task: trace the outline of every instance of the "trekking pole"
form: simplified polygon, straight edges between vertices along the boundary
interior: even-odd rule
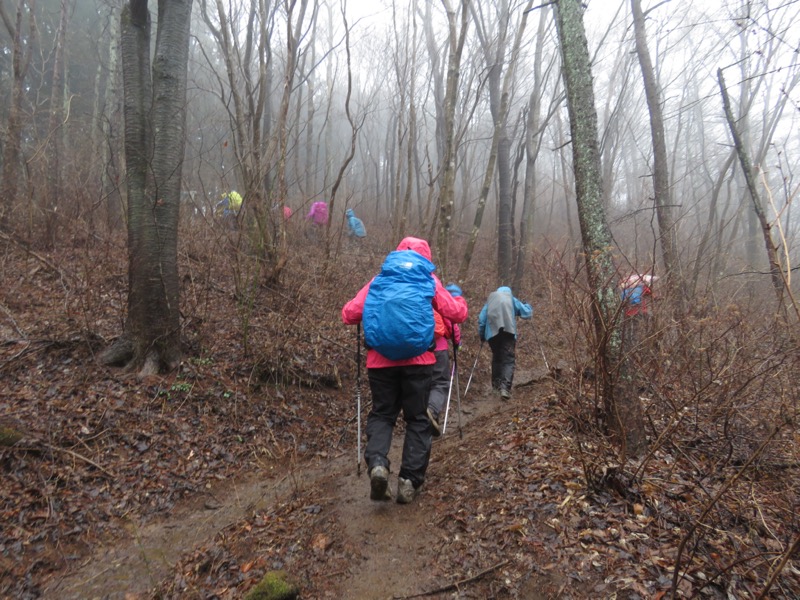
[[[457,356],[458,346],[454,340],[453,349],[453,355],[455,378],[455,383],[457,394],[458,425],[459,437],[461,439],[463,439],[463,433],[461,423],[461,415],[462,415],[460,399],[460,393],[458,375],[458,369]]]
[[[484,343],[484,341],[481,341],[478,353],[477,354],[471,371],[468,380],[465,391],[465,399],[468,392],[478,360]]]
[[[534,336],[540,349],[546,369],[547,369],[548,373],[550,373],[550,367],[546,358],[544,350],[539,338],[536,328],[534,326]]]
[[[442,427],[442,436],[444,436],[446,429],[449,410],[451,395],[452,392],[455,369],[455,364],[451,368],[451,374],[446,404],[445,411],[444,421]]]
[[[357,466],[357,476],[361,475],[361,398],[361,346],[360,342],[361,330],[361,324],[357,323],[357,376],[356,389],[357,411],[357,454],[356,458]]]

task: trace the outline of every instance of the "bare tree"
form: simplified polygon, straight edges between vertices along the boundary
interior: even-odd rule
[[[635,38],[635,46],[642,73],[650,120],[650,125],[653,148],[653,190],[666,278],[666,285],[676,293],[675,298],[680,303],[683,292],[682,275],[679,262],[677,231],[672,202],[662,102],[660,89],[647,45],[645,22],[646,15],[641,9],[641,0],[631,0]]]
[[[458,274],[459,281],[463,281],[466,276],[480,229],[487,198],[495,172],[495,164],[498,168],[499,207],[498,212],[498,278],[500,283],[510,283],[512,275],[513,218],[510,180],[511,176],[510,149],[510,142],[507,131],[507,121],[510,99],[511,84],[513,80],[521,43],[527,20],[533,1],[529,0],[523,9],[506,70],[503,75],[502,70],[506,49],[505,47],[509,24],[509,10],[507,4],[500,7],[499,19],[501,23],[496,44],[491,44],[485,31],[480,25],[480,20],[476,18],[478,33],[489,69],[490,108],[493,119],[493,131],[492,144],[480,194],[474,222]]]
[[[771,234],[771,226],[767,218],[758,190],[755,179],[756,176],[748,154],[736,125],[723,75],[722,69],[718,69],[717,75],[723,102],[724,111],[746,183],[749,194],[752,201],[754,212],[761,227],[770,269],[771,280],[776,293],[779,307],[783,304],[784,280],[776,246]]]
[[[61,0],[60,18],[54,43],[51,88],[49,104],[49,114],[48,137],[44,151],[45,163],[44,173],[46,184],[45,209],[45,243],[50,247],[55,246],[59,214],[59,207],[63,213],[64,208],[60,206],[60,198],[62,185],[61,172],[61,164],[63,148],[63,140],[62,121],[64,117],[64,79],[63,74],[66,48],[65,41],[71,3],[69,0]]]
[[[123,8],[120,22],[125,114],[125,153],[127,170],[129,279],[128,312],[123,335],[102,354],[101,361],[111,365],[127,365],[145,375],[176,368],[181,357],[178,268],[177,263],[178,219],[185,140],[186,86],[192,0],[159,0],[157,32],[152,65],[150,59],[151,20],[147,0],[131,0]]]
[[[443,155],[441,159],[441,180],[438,205],[438,221],[437,252],[439,267],[443,276],[447,278],[450,228],[454,208],[456,160],[456,123],[455,119],[460,75],[461,60],[468,27],[468,16],[469,0],[461,0],[460,17],[460,29],[457,30],[457,14],[449,0],[441,0],[447,13],[448,27],[448,62],[444,101],[444,134]]]
[[[9,217],[18,193],[18,178],[21,165],[23,116],[23,100],[25,93],[25,83],[37,34],[34,0],[17,0],[15,19],[12,21],[5,9],[4,3],[0,2],[0,17],[12,41],[12,86],[11,101],[8,110],[6,133],[2,155],[2,172],[0,183],[0,229],[5,230],[9,229]],[[24,34],[27,23],[27,36]]]
[[[622,454],[639,454],[645,445],[642,407],[637,394],[631,393],[630,386],[614,386],[622,360],[620,330],[618,326],[619,298],[614,285],[616,274],[612,253],[611,235],[603,206],[601,173],[596,114],[591,69],[580,0],[557,0],[554,4],[570,121],[571,141],[580,227],[589,285],[591,292],[598,365],[602,380],[606,423],[614,434],[622,448]]]
[[[549,71],[554,69],[555,55],[545,66],[543,52],[546,25],[550,11],[541,10],[534,53],[534,79],[527,110],[524,141],[525,159],[525,168],[522,211],[520,220],[518,242],[514,259],[515,263],[513,289],[519,289],[525,275],[525,266],[528,261],[534,224],[534,214],[537,191],[537,159],[544,140],[544,130],[557,111],[562,101],[560,88],[553,94],[551,103],[546,115],[541,115],[544,92],[547,88],[545,82]]]

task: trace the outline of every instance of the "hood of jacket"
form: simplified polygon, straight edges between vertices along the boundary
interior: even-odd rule
[[[396,248],[398,250],[413,250],[430,261],[432,260],[432,256],[429,244],[426,240],[414,237],[405,237]]]
[[[352,208],[350,208],[346,210],[346,216],[349,217],[355,216],[354,211]]]
[[[506,293],[512,295],[512,291],[510,287],[504,286],[500,286],[496,291],[499,293]]]

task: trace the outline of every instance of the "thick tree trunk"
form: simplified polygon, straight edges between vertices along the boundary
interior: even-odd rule
[[[180,361],[180,327],[177,252],[179,205],[185,138],[185,104],[191,8],[192,0],[172,0],[159,2],[157,36],[151,74],[150,69],[150,22],[147,0],[132,0],[123,9],[121,17],[122,57],[125,106],[125,147],[128,178],[128,237],[129,271],[128,312],[124,336],[100,357],[107,364],[125,364],[146,374],[173,369]]]
[[[621,368],[621,335],[617,316],[620,303],[615,284],[616,276],[612,254],[612,240],[604,209],[597,123],[590,60],[583,22],[581,0],[556,0],[555,10],[572,139],[573,167],[575,174],[578,211],[583,247],[592,299],[599,371],[602,376],[606,422],[620,444],[623,454],[639,455],[645,445],[642,408],[638,396],[629,391],[631,386],[615,385],[620,374],[628,371]]]

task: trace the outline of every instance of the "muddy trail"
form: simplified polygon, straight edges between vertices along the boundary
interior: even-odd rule
[[[43,597],[65,600],[92,598],[116,599],[145,598],[152,596],[155,588],[173,575],[178,558],[210,542],[219,532],[290,498],[303,505],[303,497],[312,495],[325,500],[309,500],[309,505],[322,504],[339,526],[337,544],[360,549],[361,560],[353,561],[345,570],[328,575],[336,597],[356,599],[401,598],[446,586],[440,574],[428,568],[441,548],[442,540],[436,528],[442,517],[439,504],[426,493],[431,486],[448,485],[448,461],[455,460],[469,446],[484,444],[482,422],[489,418],[498,419],[517,402],[528,401],[529,394],[516,393],[512,400],[505,402],[489,392],[485,384],[476,384],[462,403],[460,436],[456,400],[452,402],[445,436],[434,441],[427,481],[420,494],[411,505],[369,501],[369,482],[364,466],[358,474],[355,461],[355,446],[327,459],[287,464],[285,468],[273,467],[274,474],[256,473],[235,481],[226,481],[174,509],[168,517],[146,524],[130,522],[125,528],[128,536],[112,545],[100,545],[72,571],[50,582],[43,590]],[[389,489],[396,490],[404,430],[401,416],[395,429],[390,457],[393,466]],[[535,378],[530,374],[519,374],[517,384],[525,386]]]

